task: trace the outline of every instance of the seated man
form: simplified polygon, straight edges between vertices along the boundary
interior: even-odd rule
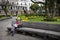
[[[22,22],[20,17],[17,17],[13,22],[12,20],[12,25],[14,28],[15,31],[17,28],[21,28],[22,26]]]
[[[16,22],[17,26],[17,28],[21,28],[22,27],[22,23],[21,20],[17,20]]]

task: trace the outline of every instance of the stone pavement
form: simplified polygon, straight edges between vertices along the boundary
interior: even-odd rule
[[[12,20],[14,20],[14,18],[12,19],[8,19],[3,21],[0,21],[0,40],[43,40],[40,38],[38,38],[30,36],[20,34],[16,34],[13,36],[9,36],[11,35],[7,36],[6,27],[11,26],[11,24]]]

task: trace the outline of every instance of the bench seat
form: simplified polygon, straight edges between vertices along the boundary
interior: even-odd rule
[[[41,35],[48,36],[54,38],[60,38],[60,32],[51,31],[47,30],[38,29],[30,28],[18,28],[17,30],[25,32],[35,33]]]

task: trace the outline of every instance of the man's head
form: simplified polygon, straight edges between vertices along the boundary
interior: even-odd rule
[[[19,17],[16,18],[17,21],[21,21],[21,18]]]

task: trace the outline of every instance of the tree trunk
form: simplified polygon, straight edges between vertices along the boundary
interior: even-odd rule
[[[49,1],[47,0],[46,3],[47,3],[46,6],[46,14],[47,12],[46,16],[47,14],[47,18],[48,20],[51,16],[51,15],[49,11]]]
[[[55,0],[54,5],[54,12],[52,17],[54,18],[56,14],[56,3],[57,5],[56,1],[57,0]]]
[[[16,11],[16,17],[18,15],[18,11]]]
[[[34,10],[36,17],[37,15],[37,10]]]
[[[4,11],[7,17],[7,15],[8,15],[6,10]]]

